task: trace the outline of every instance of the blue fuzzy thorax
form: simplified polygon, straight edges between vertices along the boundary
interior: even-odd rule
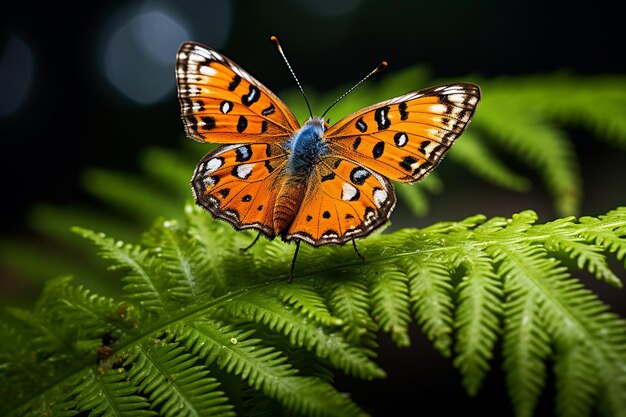
[[[286,169],[288,174],[294,176],[303,176],[308,174],[314,163],[318,162],[320,157],[330,152],[326,144],[322,139],[325,128],[323,120],[316,117],[311,117],[291,138],[291,139],[283,145],[291,151]]]

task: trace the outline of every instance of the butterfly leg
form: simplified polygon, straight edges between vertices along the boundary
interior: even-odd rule
[[[240,252],[244,253],[245,252],[247,251],[255,245],[259,239],[261,235],[261,232],[259,232],[255,239],[253,241],[250,245],[244,248],[240,248]]]
[[[296,248],[293,259],[292,258],[292,263],[290,272],[290,276],[288,281],[290,284],[293,280],[293,276],[296,260],[298,254],[300,243],[299,239],[297,242],[296,240]]]
[[[359,252],[356,245],[356,241],[353,239],[352,241],[355,253],[356,253],[359,258],[363,261],[365,261],[365,257]]]

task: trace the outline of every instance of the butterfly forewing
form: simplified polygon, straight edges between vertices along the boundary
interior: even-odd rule
[[[326,133],[329,148],[333,151],[357,162],[392,180],[409,183],[418,181],[435,168],[468,124],[480,99],[480,90],[477,85],[465,83],[457,83],[424,89],[388,100],[361,110],[341,120],[331,127]]]
[[[187,135],[197,141],[217,143],[251,143],[255,142],[274,143],[285,142],[299,127],[296,118],[279,98],[235,63],[216,51],[197,43],[186,42],[178,50],[176,72],[178,93],[183,121]]]
[[[285,240],[302,240],[312,245],[339,244],[367,235],[387,221],[396,203],[396,199],[392,184],[385,178],[353,161],[332,155],[321,157],[320,163],[316,165],[308,179],[308,186],[302,205],[288,231]]]
[[[218,148],[206,155],[199,163],[192,179],[192,187],[198,204],[206,209],[216,217],[227,221],[238,229],[258,229],[270,238],[274,238],[273,223],[272,219],[275,202],[284,180],[284,166],[287,161],[287,153],[281,145],[273,144],[251,144],[247,145],[229,145]]]

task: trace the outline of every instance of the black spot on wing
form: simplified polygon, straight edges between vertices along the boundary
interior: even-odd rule
[[[272,114],[275,112],[275,108],[274,108],[273,104],[270,104],[267,108],[262,110],[262,112],[261,112],[263,116],[267,116]]]
[[[228,196],[230,192],[230,188],[221,188],[223,189],[219,190],[219,193],[223,199],[227,197]]]
[[[205,116],[201,118],[201,119],[204,124],[203,129],[206,130],[210,130],[214,128],[215,128],[216,124],[215,120],[213,117],[209,116]]]
[[[249,194],[247,194],[243,196],[241,200],[243,201],[241,202],[250,202],[252,198],[253,197]]]
[[[361,167],[356,167],[354,168],[353,168],[350,174],[350,178],[352,182],[356,185],[363,185],[367,179],[371,174],[365,169]]]
[[[236,125],[237,130],[239,133],[243,133],[246,129],[248,125],[248,122],[245,116],[241,115],[238,120],[237,127]]]
[[[330,212],[328,211],[324,211],[322,215],[323,218],[328,219],[331,217]]]
[[[197,132],[198,130],[198,124],[197,119],[193,116],[188,116],[184,118],[185,121],[185,125],[189,131],[193,132]]]
[[[261,133],[265,133],[266,132],[268,127],[268,123],[267,120],[263,120],[261,126]]]
[[[335,178],[335,173],[333,172],[330,173],[321,177],[321,182],[323,182],[331,180]]]
[[[360,118],[359,118],[355,124],[355,126],[360,132],[365,133],[367,130],[367,125],[364,121],[362,117]]]
[[[412,171],[412,165],[418,161],[414,158],[410,156],[406,156],[400,163],[400,166],[404,169],[408,171]]]
[[[391,107],[385,106],[375,110],[375,117],[374,117],[379,131],[382,130],[387,129],[391,124],[390,119],[389,121],[388,115],[390,108]]]
[[[357,150],[362,140],[360,136],[358,136],[354,141],[352,145],[353,150]]]
[[[417,174],[426,172],[433,164],[430,161],[426,161],[420,165],[413,171],[412,175],[417,175]]]
[[[259,100],[260,96],[260,90],[256,87],[254,85],[250,84],[249,90],[248,94],[243,95],[242,98],[242,103],[248,107]]]
[[[422,141],[418,149],[421,153],[425,155],[426,153],[426,147],[432,142],[428,140],[423,140],[425,141]]]
[[[378,159],[384,152],[385,143],[383,141],[379,141],[381,142],[376,143],[373,148],[372,150],[372,154],[375,159]]]
[[[229,91],[234,91],[240,83],[241,82],[241,78],[239,75],[235,74],[232,81],[231,82],[228,87]]]
[[[401,102],[398,107],[400,114],[400,119],[403,121],[408,119],[408,115],[407,108],[408,107],[406,102]]]

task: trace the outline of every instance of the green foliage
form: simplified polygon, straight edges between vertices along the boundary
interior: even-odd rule
[[[66,277],[50,281],[36,305],[30,310],[12,308],[0,325],[5,336],[0,341],[0,414],[10,416],[70,415],[111,416],[299,415],[306,416],[360,416],[366,413],[344,393],[338,392],[331,382],[335,371],[366,380],[386,377],[376,362],[376,332],[386,332],[399,347],[409,345],[408,326],[415,321],[441,354],[452,359],[470,396],[477,394],[490,368],[500,338],[508,389],[515,416],[532,416],[547,379],[547,367],[553,363],[556,380],[556,410],[558,416],[625,415],[626,405],[626,323],[571,273],[584,269],[601,281],[620,287],[621,283],[606,256],[626,265],[626,208],[620,208],[598,217],[566,218],[539,225],[535,214],[529,210],[508,218],[475,216],[459,222],[443,222],[421,229],[410,229],[374,236],[359,244],[366,261],[356,258],[351,247],[301,248],[295,282],[287,284],[293,247],[281,243],[262,240],[247,255],[238,252],[253,235],[237,232],[198,209],[188,206],[181,220],[158,221],[144,234],[140,244],[130,244],[78,227],[73,231],[92,242],[125,286],[119,299],[100,296]]]

